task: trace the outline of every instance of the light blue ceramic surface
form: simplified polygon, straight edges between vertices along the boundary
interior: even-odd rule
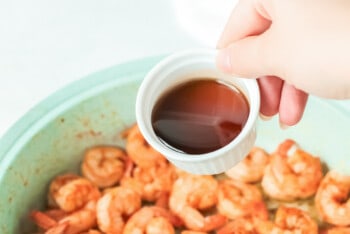
[[[55,175],[70,171],[79,172],[79,166],[84,150],[88,147],[101,144],[123,146],[124,142],[120,135],[121,131],[135,122],[134,108],[136,95],[140,83],[145,75],[162,57],[155,57],[120,65],[91,75],[70,85],[42,102],[28,113],[10,129],[0,141],[0,234],[30,233],[33,227],[28,219],[28,212],[32,209],[39,209],[44,207],[49,182]],[[286,138],[293,138],[305,149],[321,157],[328,166],[344,172],[350,172],[349,152],[350,112],[341,107],[316,98],[310,98],[303,120],[295,127],[284,130],[280,129],[276,118],[267,122],[259,121],[257,132],[258,136],[257,144],[271,151],[282,141]]]

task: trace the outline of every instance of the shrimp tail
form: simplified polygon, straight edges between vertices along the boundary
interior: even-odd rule
[[[287,155],[288,155],[289,150],[291,150],[294,145],[294,147],[296,146],[296,142],[295,141],[290,139],[287,139],[279,145],[276,151],[278,154]]]
[[[49,216],[43,212],[39,211],[32,211],[30,214],[30,218],[41,228],[45,230],[47,230],[56,226],[57,225],[57,221]]]
[[[162,207],[166,209],[170,208],[169,207],[169,201],[170,193],[166,191],[162,192],[159,196],[159,197],[156,201],[155,205],[158,207]]]
[[[128,156],[125,160],[125,170],[121,180],[125,178],[130,178],[132,176],[132,172],[134,168],[134,164],[131,158],[129,157]]]

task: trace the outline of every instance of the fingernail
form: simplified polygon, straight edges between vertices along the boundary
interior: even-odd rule
[[[267,121],[271,119],[273,117],[271,116],[266,116],[260,113],[259,115],[262,120]]]
[[[284,130],[289,129],[287,128],[291,127],[283,123],[279,122],[280,128]]]
[[[217,58],[216,59],[217,65],[219,68],[220,69],[225,72],[230,73],[231,69],[231,58],[228,50],[222,49],[224,50],[219,50],[217,54]]]

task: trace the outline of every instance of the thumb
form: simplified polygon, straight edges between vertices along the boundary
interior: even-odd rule
[[[258,36],[251,36],[237,41],[231,44],[227,47],[220,50],[218,52],[216,60],[217,67],[224,72],[237,76],[249,78],[255,78],[263,76],[274,75],[272,69],[271,63],[272,57],[272,50],[268,50],[268,41],[265,33]]]

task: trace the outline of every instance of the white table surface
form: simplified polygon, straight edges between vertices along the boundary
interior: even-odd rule
[[[237,0],[89,0],[12,0],[1,2],[0,8],[0,137],[22,116],[31,108],[55,91],[76,80],[88,74],[126,61],[149,56],[168,53],[192,47],[211,46],[213,47],[229,15]],[[345,103],[350,109],[350,100]]]
[[[188,33],[188,28],[183,27],[179,21],[173,2],[169,0],[73,0],[34,0],[30,1],[22,0],[11,0],[0,3],[0,97],[0,137],[22,116],[31,108],[54,92],[75,80],[95,71],[126,61],[149,56],[168,53],[187,48],[205,46],[205,42]],[[191,1],[195,4],[199,4],[199,1]],[[209,3],[214,0],[205,0]]]

